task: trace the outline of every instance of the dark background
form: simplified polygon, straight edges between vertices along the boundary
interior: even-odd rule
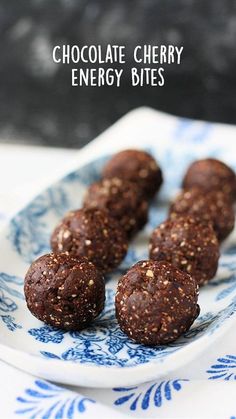
[[[146,105],[181,116],[231,123],[236,123],[236,2],[232,0],[95,0],[66,0],[62,1],[34,0],[0,0],[0,137],[5,141],[71,147],[80,147],[89,141],[129,110],[139,106]],[[105,45],[109,43],[125,45],[129,53],[137,43],[157,45],[163,43],[185,46],[181,66],[169,66],[164,87],[132,88],[128,78],[123,80],[121,88],[88,88],[70,87],[70,69],[66,66],[54,65],[52,61],[52,51],[54,44],[98,44]]]

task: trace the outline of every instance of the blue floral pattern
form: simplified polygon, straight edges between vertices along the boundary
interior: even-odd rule
[[[114,305],[114,290],[107,288],[106,306],[105,311],[94,322],[93,326],[79,332],[64,332],[49,326],[43,326],[39,328],[30,329],[28,332],[33,338],[45,344],[51,343],[56,344],[60,344],[66,336],[71,338],[72,344],[60,353],[55,347],[55,352],[44,350],[39,351],[44,357],[57,359],[65,361],[71,361],[83,363],[88,363],[97,365],[116,366],[122,367],[138,365],[151,361],[165,358],[185,345],[199,338],[204,334],[206,329],[210,335],[220,326],[222,317],[229,317],[234,313],[235,307],[234,303],[228,307],[228,311],[225,310],[216,314],[209,312],[204,315],[199,317],[194,326],[175,342],[164,346],[150,347],[136,344],[125,335],[120,329],[115,318]]]
[[[52,213],[60,218],[68,208],[69,203],[65,192],[63,188],[58,186],[54,188],[50,188],[44,192],[44,194],[37,196],[34,200],[27,208],[19,213],[10,223],[10,229],[9,238],[17,252],[21,255],[26,262],[30,263],[40,254],[48,252],[49,248],[49,234],[44,217],[48,216]]]
[[[213,124],[212,124],[208,122],[200,122],[202,123],[185,118],[179,118],[179,120],[175,129],[174,136],[177,140],[181,140],[181,141],[187,137],[188,141],[192,141],[190,142],[194,144],[204,142],[206,138],[209,134],[210,132],[213,128]]]
[[[2,272],[0,275],[0,317],[3,322],[10,331],[14,331],[17,329],[22,328],[22,326],[16,323],[14,317],[5,313],[13,312],[17,310],[18,306],[14,298],[18,299],[23,300],[23,294],[18,290],[19,286],[21,288],[23,284],[23,280],[19,277],[7,274]]]
[[[50,326],[45,325],[45,326],[38,328],[33,328],[28,331],[30,335],[34,337],[37,340],[44,343],[48,343],[50,342],[58,344],[61,343],[64,337],[65,332],[63,331]]]
[[[79,190],[79,185],[84,187],[91,183],[97,179],[106,158],[101,158],[93,165],[89,164],[78,170],[68,175],[61,181],[38,196],[22,211],[11,221],[10,226],[9,239],[17,252],[26,262],[30,263],[41,254],[48,252],[50,248],[49,243],[49,235],[50,231],[46,220],[47,217],[54,217],[58,220],[69,210],[79,207],[81,203],[81,194],[74,194],[77,187]]]
[[[216,278],[209,282],[208,287],[215,287],[219,288],[224,287],[216,294],[215,301],[219,301],[228,297],[232,295],[236,289],[236,261],[234,260],[226,260],[225,262],[225,258],[222,258],[221,262],[220,260],[219,268],[224,270],[226,272],[225,273],[222,278]],[[228,246],[226,250],[226,254],[228,255],[229,249],[233,248],[232,247],[232,246]],[[225,252],[224,255],[225,257]]]
[[[107,289],[107,300],[105,312],[95,321],[93,326],[86,329],[80,332],[70,332],[66,333],[72,338],[73,345],[61,353],[57,353],[46,351],[41,351],[42,355],[47,358],[52,358],[83,363],[87,363],[99,365],[116,366],[130,366],[144,363],[152,358],[156,358],[159,351],[160,357],[165,351],[165,347],[151,348],[135,344],[122,333],[116,321],[114,310],[114,293],[111,289]],[[44,343],[52,342],[55,343],[61,343],[65,335],[65,333],[48,326],[44,326],[38,329],[30,329],[28,333],[36,339]],[[174,350],[170,348],[170,353]]]
[[[130,411],[135,411],[139,409],[144,410],[148,409],[151,406],[157,407],[161,407],[166,401],[171,401],[173,397],[174,392],[177,392],[181,390],[184,383],[190,381],[186,379],[177,379],[168,381],[154,382],[154,383],[141,386],[116,388],[112,389],[116,392],[120,393],[118,398],[113,402],[115,406],[127,405],[128,403]]]
[[[24,395],[17,398],[18,407],[15,411],[15,414],[29,418],[39,419],[43,418],[52,419],[66,418],[71,419],[78,417],[78,414],[83,414],[89,407],[91,404],[96,402],[89,398],[79,396],[72,392],[45,381],[39,380],[34,380],[34,388],[27,388]]]
[[[2,315],[0,316],[3,322],[10,331],[13,332],[17,329],[22,329],[22,326],[16,322],[14,317],[10,315]]]
[[[209,378],[210,380],[223,379],[228,381],[231,380],[236,380],[236,356],[234,355],[224,355],[226,356],[217,359],[217,363],[211,366],[209,370],[206,371],[209,375],[208,379]]]

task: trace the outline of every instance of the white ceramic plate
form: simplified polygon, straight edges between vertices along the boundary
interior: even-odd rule
[[[49,241],[50,233],[65,211],[80,207],[83,194],[87,186],[98,178],[102,167],[108,156],[99,157],[63,178],[35,198],[30,204],[14,217],[0,236],[0,358],[31,373],[50,380],[76,385],[96,387],[116,387],[136,384],[156,378],[169,373],[195,358],[227,330],[235,319],[236,305],[236,241],[233,233],[223,247],[217,277],[200,291],[201,314],[187,333],[174,343],[166,346],[151,347],[135,344],[120,331],[114,316],[114,294],[118,277],[135,262],[148,257],[148,238],[153,228],[166,218],[168,200],[175,194],[186,166],[193,160],[201,155],[218,157],[227,161],[235,168],[236,160],[228,143],[228,149],[218,141],[216,146],[208,137],[210,124],[205,124],[201,137],[189,135],[189,142],[178,140],[190,129],[193,122],[176,119],[176,128],[169,140],[157,145],[155,141],[145,139],[139,142],[139,146],[149,151],[158,159],[164,172],[165,182],[161,193],[150,209],[150,220],[144,231],[131,243],[127,257],[120,267],[107,281],[107,296],[105,310],[92,326],[80,332],[67,333],[45,325],[33,317],[27,310],[23,295],[23,279],[29,264],[38,256],[49,251]]]

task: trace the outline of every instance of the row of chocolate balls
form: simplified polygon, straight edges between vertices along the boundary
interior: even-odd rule
[[[165,343],[174,340],[190,326],[198,314],[199,310],[197,303],[197,288],[195,282],[183,270],[192,274],[198,271],[199,262],[205,262],[205,266],[200,267],[199,283],[206,282],[216,269],[211,266],[206,254],[211,254],[213,246],[216,265],[218,260],[217,242],[211,227],[207,225],[200,227],[193,217],[181,218],[172,222],[174,231],[163,224],[154,232],[151,247],[151,256],[155,259],[167,259],[172,252],[169,242],[176,247],[174,264],[181,267],[181,272],[172,265],[165,262],[148,261],[139,263],[132,268],[119,283],[116,301],[117,317],[121,327],[128,335],[137,341],[149,344]],[[59,236],[57,252],[65,251],[63,239],[68,239],[73,231],[73,246],[70,245],[70,254],[77,256],[74,259],[63,253],[59,255],[45,255],[35,262],[26,275],[25,290],[28,307],[36,317],[52,325],[68,329],[79,329],[86,326],[95,317],[100,313],[104,304],[104,293],[101,276],[91,262],[78,258],[76,251],[83,252],[78,246],[81,241],[75,232],[85,231],[83,238],[89,248],[92,243],[96,246],[85,255],[93,262],[97,246],[98,254],[102,244],[98,239],[102,238],[94,232],[91,236],[92,240],[85,238],[92,221],[98,226],[98,216],[102,217],[98,231],[106,231],[103,238],[105,244],[109,239],[109,218],[106,213],[106,224],[104,228],[104,215],[101,210],[89,210],[90,218],[80,214],[78,223],[78,212],[68,216],[72,223],[63,222],[55,235]],[[115,256],[112,263],[104,263],[104,252],[100,255],[104,271],[111,270],[121,257],[121,240],[115,251]],[[190,243],[182,241],[181,234],[186,236],[186,228],[191,239]],[[158,249],[159,238],[163,247],[167,242],[166,254]],[[191,247],[192,239],[196,251],[196,244],[200,239],[197,257]],[[163,240],[163,230],[166,230],[164,237],[169,235],[171,239]],[[150,198],[150,191],[148,195],[142,194],[143,199]],[[116,180],[115,191],[121,183]],[[204,229],[204,233],[196,234],[199,229]],[[145,180],[147,171],[142,173]],[[117,225],[113,233],[117,234]],[[173,318],[173,307],[176,313]],[[107,187],[103,185],[107,195]],[[181,240],[180,247],[176,244]],[[117,235],[114,239],[117,244]],[[80,292],[77,291],[80,283]],[[177,227],[177,236],[175,231]]]
[[[128,241],[147,223],[149,201],[160,188],[162,181],[162,172],[159,166],[152,156],[144,151],[134,150],[125,150],[112,157],[104,167],[101,180],[90,185],[84,198],[83,208],[67,214],[55,229],[51,237],[51,247],[54,252],[68,251],[72,256],[86,256],[92,262],[105,274],[111,272],[118,266],[125,256],[128,248]]]
[[[72,256],[86,256],[104,273],[111,271],[118,266],[127,251],[128,244],[120,225],[130,239],[147,222],[148,201],[160,187],[162,180],[161,170],[152,157],[145,152],[134,150],[126,150],[117,154],[108,162],[103,171],[103,180],[94,183],[89,187],[84,202],[84,209],[69,213],[56,228],[51,239],[52,248],[54,252],[68,251]],[[190,232],[182,231],[180,216],[190,215],[198,217],[202,222],[211,223],[219,241],[225,239],[234,228],[234,210],[232,202],[235,198],[235,173],[222,162],[212,159],[205,159],[193,163],[188,170],[184,178],[183,184],[185,189],[176,199],[170,209],[170,220],[156,229],[153,233],[150,245],[150,255],[152,259],[161,260],[168,260],[178,267],[186,268],[187,272],[194,275],[200,285],[215,275],[217,256],[216,246],[213,242],[210,227],[206,226],[207,232],[206,240],[203,230],[204,226],[198,227],[189,226]],[[187,247],[180,238],[188,233]],[[197,255],[194,248],[195,238],[198,250]],[[110,220],[111,215],[117,222]],[[105,216],[104,210],[108,211]],[[195,228],[195,232],[190,231]]]
[[[123,232],[130,238],[142,228],[147,221],[148,207],[148,199],[152,195],[146,193],[145,185],[140,186],[133,181],[116,177],[110,177],[94,183],[89,187],[84,200],[84,208],[68,214],[56,228],[51,239],[52,248],[54,252],[67,251],[74,256],[86,256],[104,273],[111,271],[118,266],[125,255],[128,247],[128,243]],[[233,229],[235,217],[231,194],[227,194],[226,190],[230,190],[226,180],[219,185],[220,180],[216,173],[223,174],[223,169],[231,171],[223,163],[212,159],[207,160],[194,163],[188,170],[183,183],[188,185],[189,175],[196,165],[200,166],[200,170],[204,172],[202,165],[204,161],[204,167],[213,166],[209,174],[208,183],[214,176],[215,191],[211,186],[211,190],[206,193],[202,186],[198,185],[190,188],[186,188],[180,193],[172,204],[169,213],[170,220],[156,229],[153,233],[150,246],[150,255],[152,259],[161,260],[168,260],[177,264],[177,255],[181,252],[183,255],[186,251],[183,240],[179,243],[180,237],[186,235],[186,232],[181,232],[181,221],[180,216],[190,215],[198,217],[202,222],[211,223],[218,240],[221,241],[227,237]],[[190,225],[190,233],[194,242],[196,234],[199,238],[197,247],[202,249],[195,258],[195,263],[190,266],[199,265],[200,274],[196,274],[199,285],[209,279],[208,269],[204,269],[204,253],[209,263],[215,253],[212,244],[210,227],[206,226],[207,232],[207,240],[204,245],[205,236],[203,232],[203,227],[195,228],[196,232],[191,232],[194,227]],[[136,151],[130,160],[130,165],[138,161],[137,156],[146,156],[145,164],[149,157],[153,168],[157,171],[149,173],[149,178],[154,174],[156,181],[152,178],[152,194],[159,189],[162,175],[158,176],[157,182],[157,173],[161,173],[159,167],[151,161],[152,157],[145,153]],[[119,158],[120,177],[123,175],[121,157],[131,152],[124,151],[113,158],[104,169],[104,176],[107,176],[107,167],[114,166],[113,162]],[[182,267],[185,263],[189,273],[193,273],[187,263],[188,257],[193,261],[193,257],[189,256],[180,262]],[[130,173],[128,163],[124,161],[127,168],[126,175]],[[138,177],[138,170],[135,166],[136,180]],[[110,216],[116,220],[112,222]],[[206,245],[210,248],[206,252]]]
[[[115,155],[104,167],[102,180],[91,185],[85,198],[83,209],[71,212],[64,217],[62,221],[55,229],[51,237],[51,243],[54,253],[44,255],[33,262],[26,275],[24,288],[27,305],[32,314],[47,324],[69,330],[80,330],[89,324],[104,309],[105,293],[105,284],[103,275],[115,269],[125,257],[128,247],[128,241],[147,221],[148,202],[158,190],[162,182],[162,172],[152,156],[145,152],[136,150],[126,150]]]
[[[234,212],[233,203],[236,197],[236,179],[234,171],[222,162],[214,159],[204,159],[193,163],[189,168],[183,180],[184,189],[170,207],[169,218],[155,229],[150,240],[150,260],[138,262],[119,281],[116,296],[116,316],[121,329],[134,341],[148,345],[166,344],[175,340],[188,330],[201,311],[198,302],[198,288],[207,282],[216,274],[220,252],[219,243],[228,236],[234,227]]]
[[[157,260],[165,260],[170,262],[193,276],[199,285],[206,283],[215,275],[218,265],[219,253],[219,245],[233,231],[235,222],[234,202],[236,199],[236,177],[234,171],[224,163],[215,159],[209,158],[202,160],[196,161],[190,166],[185,175],[183,181],[183,189],[178,195],[172,203],[169,210],[169,218],[154,230],[150,244],[150,258]]]

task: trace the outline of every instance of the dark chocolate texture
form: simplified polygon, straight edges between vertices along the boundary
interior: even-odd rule
[[[104,179],[94,183],[89,187],[84,200],[84,206],[87,208],[95,208],[106,209],[114,219],[115,218],[126,232],[129,238],[131,237],[136,233],[144,226],[147,221],[148,215],[148,202],[144,199],[139,191],[138,185],[128,180],[115,177],[116,178]]]
[[[74,258],[64,253],[57,254],[51,253],[42,256],[32,263],[26,275],[24,287],[25,296],[28,308],[35,317],[49,325],[67,330],[79,330],[87,326],[100,314],[104,307],[105,297],[105,283],[102,273],[90,262],[85,258]]]
[[[198,297],[198,287],[194,279],[186,273],[176,268],[167,262],[159,262],[151,260],[137,262],[119,281],[116,296],[116,314],[118,322],[123,332],[136,342],[148,345],[160,345],[175,341],[178,337],[188,330],[196,318],[199,314],[199,307],[197,303]]]
[[[163,181],[162,172],[159,166],[153,157],[148,153],[144,151],[140,150],[131,149],[127,149],[120,152],[116,154],[108,161],[103,170],[103,178],[110,178],[117,177],[130,180],[131,181],[137,183],[142,193],[145,198],[150,199],[154,197],[155,193],[157,193]]]
[[[128,248],[128,241],[125,233],[117,221],[109,215],[108,211],[93,208],[72,211],[66,215],[55,229],[51,237],[51,243],[52,249],[55,253],[66,252],[74,257],[78,257],[85,256],[99,268],[104,273],[108,273],[118,266],[125,256]]]
[[[194,187],[183,191],[176,197],[170,208],[170,217],[173,219],[180,215],[189,214],[194,215],[205,221],[211,222],[214,230],[219,241],[224,240],[232,231],[234,227],[235,219],[234,209],[232,204],[223,191],[210,191],[207,193],[198,188]]]
[[[192,163],[189,167],[187,171],[183,180],[183,188],[190,188],[194,186],[201,188],[205,192],[210,192],[213,190],[219,190],[225,193],[233,203],[236,199],[236,179],[235,172],[231,168],[221,161],[211,158],[206,158],[208,159],[199,160]]]
[[[173,220],[168,220],[159,225],[153,232],[150,241],[150,258],[159,261],[163,260],[171,263],[176,267],[191,275],[200,286],[212,279],[217,271],[219,255],[219,244],[211,224],[202,221],[195,217],[190,215],[185,216],[180,216]]]

